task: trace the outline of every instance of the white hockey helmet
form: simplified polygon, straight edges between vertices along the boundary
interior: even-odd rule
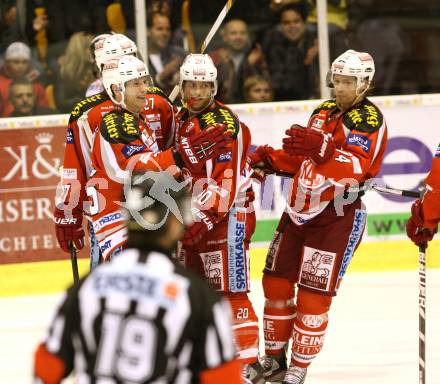
[[[183,63],[180,68],[180,89],[182,100],[183,98],[183,81],[193,81],[212,82],[214,85],[213,93],[212,94],[212,98],[216,95],[217,91],[217,70],[211,58],[208,54],[189,54],[185,59]]]
[[[357,87],[356,89],[357,95],[366,91],[360,92],[360,90],[364,85],[364,81],[368,80],[368,88],[371,84],[375,71],[375,67],[373,57],[368,53],[351,50],[347,50],[333,61],[329,75],[327,80],[329,87],[333,88],[333,83],[334,75],[355,76],[357,80]]]
[[[121,58],[122,56],[129,55],[137,55],[137,47],[135,43],[130,39],[126,36],[122,34],[111,34],[101,42],[101,41],[95,44],[95,60],[97,66],[101,71],[104,64],[108,61]]]
[[[134,56],[123,56],[123,57],[106,62],[103,67],[102,72],[102,78],[104,87],[109,96],[114,103],[122,105],[124,108],[124,101],[125,85],[128,81],[148,76],[149,85],[152,85],[152,81],[147,68],[146,64],[136,57]],[[123,97],[121,102],[116,101],[114,94],[111,88],[113,84],[117,85]]]
[[[112,35],[110,34],[102,34],[95,36],[90,43],[90,49],[94,60],[96,61],[96,57],[97,53],[99,54],[103,47],[104,40]]]

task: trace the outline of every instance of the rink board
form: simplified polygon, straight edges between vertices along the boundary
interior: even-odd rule
[[[59,292],[72,283],[72,276],[70,259],[69,260],[55,261],[0,265],[0,297],[42,294]],[[361,244],[348,269],[348,273],[407,270],[416,269],[418,265],[418,250],[409,240],[392,240],[385,242],[374,242]],[[251,249],[251,280],[257,280],[261,279],[267,248],[267,244],[258,243],[256,247]],[[434,240],[429,245],[427,254],[428,268],[440,268],[440,240]],[[80,276],[88,272],[88,259],[78,259]]]
[[[0,118],[0,133],[2,137],[0,144],[0,158],[2,166],[0,171],[0,265],[55,260],[62,260],[66,255],[57,247],[52,220],[53,201],[66,141],[67,114],[21,118]],[[430,167],[433,153],[438,143],[438,132],[432,124],[440,105],[440,94],[377,97],[371,98],[382,110],[387,122],[389,131],[388,146],[379,178],[393,188],[415,189]],[[306,124],[308,118],[320,100],[230,105],[251,130],[253,148],[262,144],[269,144],[279,148],[285,130],[293,123]],[[369,192],[363,198],[369,215],[365,241],[376,240],[393,240],[404,233],[405,221],[410,210],[411,200]],[[265,226],[267,220],[273,229],[285,206],[285,194],[289,179],[271,176],[266,179],[263,194],[257,184],[255,205],[259,228]],[[255,241],[269,241],[273,231],[257,231]]]

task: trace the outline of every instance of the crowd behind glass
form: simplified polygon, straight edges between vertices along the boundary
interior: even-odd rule
[[[112,31],[125,34],[135,40],[134,1],[87,0],[70,1],[64,0],[2,0],[0,6],[0,117],[28,116],[55,113],[69,113],[73,105],[84,98],[86,91],[98,76],[89,47],[95,35]],[[319,99],[319,81],[316,0],[242,0],[236,1],[227,18],[207,50],[217,67],[219,83],[218,99],[225,103],[238,103]],[[378,67],[374,84],[374,95],[386,95],[440,92],[440,49],[435,37],[440,31],[440,2],[433,0],[423,1],[423,7],[415,0],[327,0],[327,11],[331,61],[348,48],[371,53]],[[189,8],[182,7],[183,0],[147,0],[148,67],[155,83],[168,93],[178,81],[178,69],[187,53],[196,51],[224,4],[225,0],[210,0],[208,4],[200,0],[189,1]]]

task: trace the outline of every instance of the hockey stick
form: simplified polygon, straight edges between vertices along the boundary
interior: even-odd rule
[[[412,198],[419,198],[421,195],[421,191],[402,190],[393,188],[386,186],[380,186],[376,184],[372,183],[367,183],[360,188],[348,188],[348,192],[357,193],[361,192],[365,192],[369,190],[373,190],[380,193],[387,194],[391,194],[399,196],[407,197]],[[282,177],[293,178],[294,175],[286,172],[282,172],[269,170],[261,168],[258,168],[266,174],[270,174]]]
[[[77,259],[77,251],[72,241],[70,244],[70,251],[71,259],[72,269],[74,284],[76,285],[79,281],[79,277]]]
[[[401,190],[393,188],[387,186],[383,187],[376,185],[372,184],[370,188],[380,193],[398,195],[405,197],[415,198],[419,198],[420,196],[420,192],[416,191],[405,190]]]
[[[425,384],[425,378],[426,380],[425,371],[425,321],[426,299],[426,249],[427,245],[423,244],[419,246],[419,384]]]
[[[206,49],[212,38],[217,31],[227,14],[233,5],[235,0],[227,0],[227,2],[219,14],[217,18],[204,40],[202,44],[200,49],[200,53],[204,53]],[[169,98],[173,103],[176,98],[178,94],[179,90],[179,85],[175,85],[172,91],[169,96]]]

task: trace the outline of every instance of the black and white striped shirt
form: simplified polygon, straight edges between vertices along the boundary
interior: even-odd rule
[[[63,360],[67,373],[76,370],[77,384],[162,383],[183,383],[198,382],[199,372],[219,366],[235,358],[235,352],[231,327],[231,316],[229,304],[200,278],[172,262],[169,257],[158,251],[152,250],[140,252],[136,249],[128,249],[109,263],[100,266],[76,286],[69,289],[56,312],[45,343],[46,349]]]

